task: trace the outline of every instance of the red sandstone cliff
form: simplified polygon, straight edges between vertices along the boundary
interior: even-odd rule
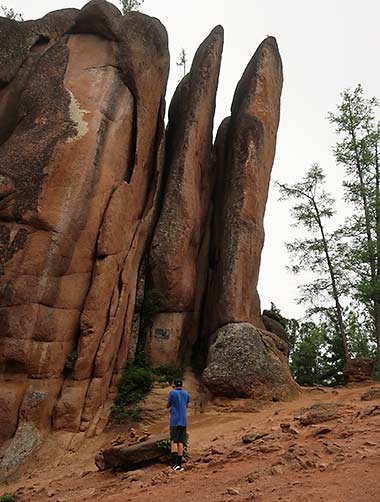
[[[151,365],[187,363],[194,349],[206,352],[214,331],[228,323],[248,323],[262,330],[259,301],[256,289],[264,236],[263,221],[279,119],[282,72],[281,61],[275,40],[269,37],[260,45],[237,87],[230,118],[223,122],[214,147],[212,140],[215,103],[223,43],[223,28],[216,27],[197,50],[190,72],[179,85],[171,103],[166,134],[164,129],[165,95],[169,66],[167,32],[158,20],[136,12],[122,16],[116,7],[102,0],[93,0],[80,11],[73,9],[54,12],[37,21],[20,23],[0,17],[0,442],[38,444],[45,430],[93,431],[110,390],[114,389],[128,360],[133,360],[137,340],[144,344]],[[163,298],[158,312],[149,324],[140,322],[143,299],[156,290]],[[293,390],[282,345],[275,340],[267,350],[280,362],[276,367]],[[73,361],[73,369],[67,370],[67,358]]]

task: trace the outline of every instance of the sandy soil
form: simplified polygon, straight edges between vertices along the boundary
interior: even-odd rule
[[[159,502],[177,500],[185,502],[257,500],[263,502],[281,501],[296,502],[313,501],[344,502],[380,501],[380,397],[365,402],[360,398],[371,388],[380,389],[380,384],[371,384],[333,390],[324,388],[304,389],[300,397],[288,403],[270,403],[259,406],[247,400],[225,401],[208,406],[204,413],[191,414],[189,427],[191,459],[186,465],[184,472],[176,473],[163,464],[152,465],[133,473],[98,472],[93,458],[100,447],[108,445],[113,437],[128,432],[122,429],[112,430],[99,437],[84,441],[78,436],[63,435],[48,442],[30,463],[6,486],[1,486],[0,493],[16,491],[16,502],[84,502],[91,501],[114,502]],[[316,403],[336,403],[336,416],[330,420],[303,426],[298,418],[302,411]],[[148,428],[153,435],[167,431],[167,416],[162,417]],[[251,435],[251,443],[244,443],[241,438],[246,435]],[[254,432],[265,436],[255,439]],[[70,451],[64,450],[70,440]]]

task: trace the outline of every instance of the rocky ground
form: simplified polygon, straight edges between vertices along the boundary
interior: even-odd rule
[[[112,430],[101,436],[81,443],[80,437],[65,435],[45,445],[30,465],[7,485],[1,486],[0,493],[16,492],[16,502],[67,502],[103,501],[108,502],[127,502],[180,500],[184,502],[203,501],[232,501],[255,500],[264,502],[281,501],[312,501],[346,502],[379,501],[380,494],[380,384],[371,384],[336,389],[316,388],[304,389],[298,398],[290,402],[275,402],[259,406],[248,400],[220,401],[207,406],[205,412],[199,414],[199,406],[192,410],[189,429],[191,457],[184,472],[175,473],[163,464],[154,465],[132,472],[99,472],[94,463],[94,457],[99,448],[110,444],[115,436],[128,434],[126,429]],[[152,434],[163,433],[167,428],[167,418],[161,416],[158,421],[148,426]],[[63,446],[71,441],[70,450],[65,452]],[[156,393],[152,400],[159,405]],[[165,389],[158,393],[164,399]]]

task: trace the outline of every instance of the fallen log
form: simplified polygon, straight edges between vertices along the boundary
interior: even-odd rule
[[[168,452],[159,445],[163,441],[168,440],[168,434],[163,435],[150,438],[143,442],[128,446],[124,445],[117,445],[99,451],[95,458],[95,463],[99,470],[103,471],[109,469],[133,470],[137,467],[154,461],[165,455]]]

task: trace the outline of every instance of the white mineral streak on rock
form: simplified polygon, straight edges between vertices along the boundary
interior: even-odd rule
[[[79,104],[74,95],[70,90],[66,88],[70,96],[70,100],[69,113],[71,119],[75,125],[77,130],[77,135],[68,139],[67,142],[69,143],[80,140],[84,136],[88,133],[88,123],[84,119],[84,115],[89,112],[81,109]]]

